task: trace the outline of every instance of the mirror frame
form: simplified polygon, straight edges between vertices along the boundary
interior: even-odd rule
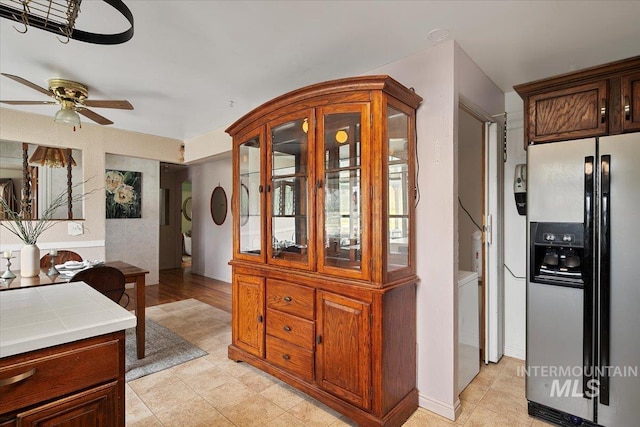
[[[192,197],[187,197],[184,201],[182,205],[182,213],[184,217],[187,221],[192,221]]]
[[[227,198],[225,190],[219,185],[213,190],[210,201],[210,208],[211,214],[213,221],[216,225],[222,225],[226,219],[227,213]]]

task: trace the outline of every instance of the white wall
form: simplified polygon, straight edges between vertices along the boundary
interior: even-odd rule
[[[456,389],[456,291],[457,266],[455,259],[457,244],[457,144],[458,104],[460,95],[491,116],[504,112],[504,95],[482,72],[453,41],[448,41],[432,48],[379,68],[367,74],[388,74],[408,87],[413,87],[424,100],[417,112],[418,157],[420,164],[419,184],[421,199],[416,211],[417,264],[417,273],[421,280],[417,292],[418,391],[420,405],[453,420],[460,413],[460,405]]]
[[[506,109],[508,117],[507,122],[507,161],[505,165],[504,186],[504,211],[505,253],[504,257],[505,297],[505,335],[504,354],[524,360],[526,353],[526,291],[526,216],[519,216],[515,204],[513,189],[514,170],[516,164],[526,163],[526,152],[523,146],[523,101],[514,91],[505,94]]]
[[[228,264],[232,257],[232,227],[233,223],[231,209],[232,185],[232,165],[230,156],[226,154],[223,158],[200,164],[191,167],[192,196],[192,254],[192,272],[198,274],[231,283],[231,268]],[[210,209],[210,200],[212,192],[219,185],[224,189],[227,196],[227,217],[222,225],[216,225],[212,219]]]

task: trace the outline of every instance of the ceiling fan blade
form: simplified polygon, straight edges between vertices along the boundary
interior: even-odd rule
[[[18,76],[13,75],[4,73],[0,73],[0,74],[13,80],[29,87],[45,94],[49,96],[53,96],[53,94],[48,90],[25,79]]]
[[[86,99],[81,103],[85,106],[91,107],[120,109],[133,110],[133,106],[126,100],[92,100]]]
[[[54,101],[8,101],[0,100],[0,103],[3,103],[13,105],[54,105],[58,103]]]
[[[113,122],[106,118],[88,109],[80,107],[79,107],[75,109],[78,113],[101,125],[108,125],[113,124]]]

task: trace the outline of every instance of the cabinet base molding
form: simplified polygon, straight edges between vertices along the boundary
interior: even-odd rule
[[[324,391],[318,388],[314,384],[308,383],[269,363],[240,349],[231,344],[228,348],[228,358],[237,362],[245,362],[283,381],[355,421],[361,426],[382,426],[389,427],[400,426],[418,409],[418,392],[415,388],[383,417],[379,418]]]

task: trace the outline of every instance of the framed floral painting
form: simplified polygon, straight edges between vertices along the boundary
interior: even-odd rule
[[[107,219],[118,218],[141,218],[141,172],[111,170],[107,169],[105,174],[106,216]]]

